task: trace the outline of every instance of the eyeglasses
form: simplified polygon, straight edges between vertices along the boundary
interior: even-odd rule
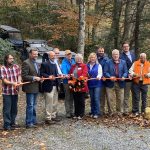
[[[58,54],[60,53],[56,53],[54,54]]]

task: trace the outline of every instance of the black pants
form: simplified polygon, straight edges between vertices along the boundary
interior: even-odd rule
[[[147,100],[148,85],[143,85],[143,84],[140,80],[139,84],[137,84],[133,83],[133,87],[132,91],[133,89],[132,94],[133,94],[132,97],[132,112],[134,113],[139,112],[139,107],[140,97],[142,101],[141,110],[141,112],[145,112],[145,111]]]
[[[3,114],[4,128],[7,128],[14,124],[15,124],[15,120],[17,115],[17,107],[18,99],[18,95],[3,95]]]
[[[79,117],[77,116],[83,117],[85,112],[85,92],[74,92],[73,94],[74,102],[75,116],[76,116]]]

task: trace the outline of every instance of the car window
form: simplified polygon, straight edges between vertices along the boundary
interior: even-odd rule
[[[22,38],[21,33],[17,32],[9,32],[9,38],[15,40],[22,40]]]

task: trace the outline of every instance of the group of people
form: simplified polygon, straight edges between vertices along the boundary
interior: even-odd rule
[[[95,119],[107,113],[111,116],[115,114],[124,115],[129,115],[129,103],[130,91],[132,91],[132,113],[136,116],[145,112],[147,98],[148,86],[150,83],[150,62],[146,60],[146,53],[141,53],[139,59],[135,61],[135,55],[130,50],[129,43],[125,42],[122,45],[122,50],[121,54],[117,49],[112,50],[112,57],[110,58],[106,55],[103,47],[99,47],[96,53],[93,52],[89,54],[88,62],[84,64],[83,56],[80,54],[76,54],[74,59],[70,50],[65,50],[65,57],[60,65],[59,60],[59,49],[54,47],[54,50],[49,52],[46,61],[39,65],[36,61],[39,52],[35,49],[31,49],[29,53],[29,58],[23,62],[22,67],[18,65],[14,64],[14,58],[11,54],[7,54],[4,58],[4,65],[0,69],[0,73],[2,81],[3,109],[3,126],[5,130],[12,130],[17,128],[16,120],[19,85],[22,85],[22,89],[26,94],[26,128],[36,128],[38,124],[36,114],[37,97],[39,92],[43,92],[45,103],[45,124],[53,124],[60,120],[58,113],[58,95],[60,80],[63,80],[63,84],[65,93],[65,99],[64,101],[67,118],[82,119],[85,114],[85,96],[88,92],[90,96],[90,116]],[[82,82],[76,87],[72,91],[69,80],[78,79],[82,77]],[[141,110],[139,109],[140,97],[142,101]],[[114,102],[117,105],[114,107]]]

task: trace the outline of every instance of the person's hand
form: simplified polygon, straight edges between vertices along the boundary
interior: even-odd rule
[[[133,76],[133,78],[139,78],[141,76],[139,75],[134,73]]]
[[[101,77],[98,77],[97,80],[101,80]]]
[[[51,80],[55,80],[55,77],[52,75],[50,75],[49,78]]]
[[[63,75],[64,80],[65,78],[68,79],[70,78],[70,75]]]
[[[126,79],[123,77],[119,80],[124,81]]]
[[[106,78],[104,77],[101,78],[103,79],[101,80],[106,81]]]
[[[64,75],[62,74],[58,74],[58,77],[62,79],[64,78]]]
[[[129,77],[129,80],[132,80],[132,75],[130,73],[128,77]]]
[[[40,81],[42,79],[40,77],[34,76],[34,80],[36,81]]]
[[[149,78],[149,75],[148,74],[144,74],[145,79],[146,78]]]
[[[110,80],[114,82],[115,80],[116,82],[116,77],[112,76],[111,78],[110,76]]]
[[[11,84],[15,87],[16,87],[20,84],[17,82],[12,82]]]

